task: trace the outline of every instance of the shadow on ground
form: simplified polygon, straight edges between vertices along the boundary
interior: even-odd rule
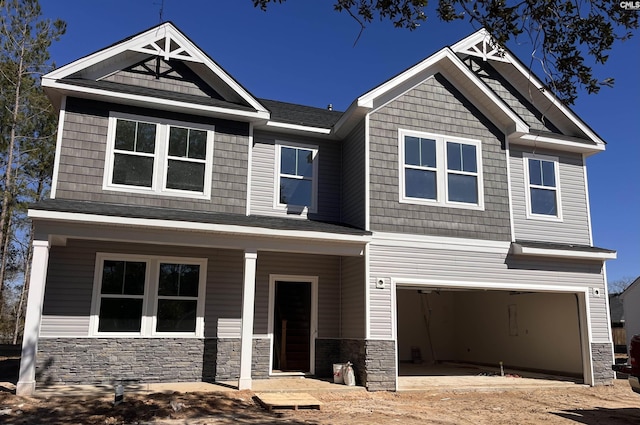
[[[272,424],[281,423],[282,414],[266,412],[252,400],[252,392],[240,392],[233,395],[218,393],[187,393],[135,395],[127,396],[124,403],[113,407],[112,399],[100,398],[56,397],[45,399],[23,398],[0,393],[0,422],[7,425],[22,425],[38,423],[55,424],[79,423],[88,425],[99,424],[145,423],[151,421],[163,421],[168,420],[172,423],[185,423],[189,420],[199,418],[206,422],[206,418],[218,424]],[[288,419],[287,423],[295,425],[310,423]]]
[[[580,424],[591,425],[595,425],[640,424],[640,408],[597,408],[595,409],[588,409],[568,410],[557,412],[553,412],[553,414],[563,418],[568,419]]]

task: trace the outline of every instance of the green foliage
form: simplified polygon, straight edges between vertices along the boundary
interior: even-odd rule
[[[436,14],[442,20],[448,22],[464,18],[477,27],[485,27],[500,45],[507,46],[509,41],[530,43],[532,47],[532,62],[528,67],[533,67],[533,61],[540,62],[546,84],[559,98],[567,103],[574,103],[579,89],[585,89],[589,93],[597,93],[602,86],[612,86],[612,77],[601,81],[593,75],[593,66],[606,64],[608,53],[617,42],[631,37],[633,31],[638,29],[638,12],[624,10],[617,1],[601,0],[438,0]],[[334,9],[341,12],[345,11],[355,18],[363,27],[377,17],[381,20],[390,20],[396,27],[416,30],[426,19],[427,0],[334,0]],[[265,10],[270,3],[282,3],[286,0],[252,0],[255,7]]]
[[[0,103],[2,107],[0,114],[0,292],[0,317],[7,303],[2,297],[8,282],[13,286],[19,286],[19,279],[25,282],[27,263],[29,257],[31,226],[26,216],[27,204],[41,200],[49,189],[55,149],[56,115],[40,84],[40,75],[53,69],[48,50],[52,42],[59,39],[65,31],[65,23],[59,20],[43,19],[38,0],[0,0]],[[15,321],[20,319],[21,309],[15,309]]]

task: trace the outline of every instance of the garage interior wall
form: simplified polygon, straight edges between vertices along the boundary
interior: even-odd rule
[[[419,347],[422,359],[427,365],[435,360],[488,364],[498,366],[500,361],[509,366],[530,370],[556,372],[582,376],[583,371],[577,298],[574,294],[562,293],[519,293],[504,291],[445,291],[421,293],[416,289],[399,288],[397,292],[398,344],[398,357],[400,362],[412,361],[412,347]]]

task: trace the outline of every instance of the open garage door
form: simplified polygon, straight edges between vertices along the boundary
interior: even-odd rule
[[[481,373],[488,370],[499,374],[501,361],[507,373],[518,373],[524,376],[529,373],[571,378],[582,382],[585,378],[584,358],[585,346],[584,342],[586,322],[581,315],[581,295],[575,293],[502,290],[481,290],[461,288],[425,288],[397,285],[396,298],[398,372],[400,376],[457,374],[465,368],[469,369],[466,374]],[[479,367],[475,372],[470,365]]]

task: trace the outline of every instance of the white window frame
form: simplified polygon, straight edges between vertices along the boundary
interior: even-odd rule
[[[130,338],[142,337],[167,338],[175,337],[184,338],[204,338],[204,316],[206,292],[207,259],[203,258],[139,255],[97,252],[96,256],[89,332],[89,336],[99,337]],[[147,264],[146,269],[140,332],[98,332],[100,306],[102,297],[101,290],[104,261],[118,261],[143,262]],[[160,263],[200,265],[200,270],[196,314],[195,332],[156,332],[157,316],[157,302],[159,298],[166,298],[158,296],[158,284]],[[185,299],[190,297],[170,297]]]
[[[274,194],[274,209],[285,210],[290,210],[297,211],[304,215],[317,212],[318,182],[318,175],[319,149],[317,145],[312,145],[293,142],[276,141],[275,145]],[[313,167],[311,202],[311,206],[305,206],[289,204],[280,203],[280,177],[304,179],[302,177],[285,174],[280,174],[281,164],[281,148],[303,149],[312,151],[313,159]]]
[[[211,195],[215,126],[209,125],[120,113],[111,112],[109,116],[108,131],[105,159],[105,168],[103,180],[103,190],[124,192],[138,194],[149,194],[210,200]],[[153,154],[144,154],[144,156],[154,156],[154,162],[151,187],[117,184],[112,182],[115,151],[115,142],[116,124],[118,119],[142,122],[156,125],[156,135],[155,150]],[[177,158],[186,162],[197,162],[205,164],[204,179],[204,187],[202,192],[166,188],[168,164],[170,158],[168,154],[169,146],[169,127],[177,127],[207,131],[207,142],[205,160],[197,160],[186,158]]]
[[[484,191],[482,157],[482,144],[481,140],[449,136],[405,129],[399,129],[398,134],[399,203],[439,206],[477,210],[484,210]],[[406,196],[405,173],[405,140],[406,136],[436,140],[436,168],[422,167],[436,172],[436,185],[437,195],[436,199],[415,198]],[[446,146],[447,142],[472,145],[476,148],[477,173],[459,171],[449,171],[447,165],[447,151]],[[449,200],[448,177],[449,172],[456,174],[465,175],[472,175],[477,177],[478,202],[474,204]]]
[[[543,155],[526,152],[523,152],[524,183],[526,206],[526,215],[527,219],[547,221],[562,222],[563,220],[561,198],[561,194],[559,158],[554,156]],[[548,186],[539,186],[530,184],[529,159],[540,160],[554,163],[555,189]],[[548,190],[555,190],[556,200],[557,215],[536,214],[532,212],[531,189],[532,188],[540,188]]]

